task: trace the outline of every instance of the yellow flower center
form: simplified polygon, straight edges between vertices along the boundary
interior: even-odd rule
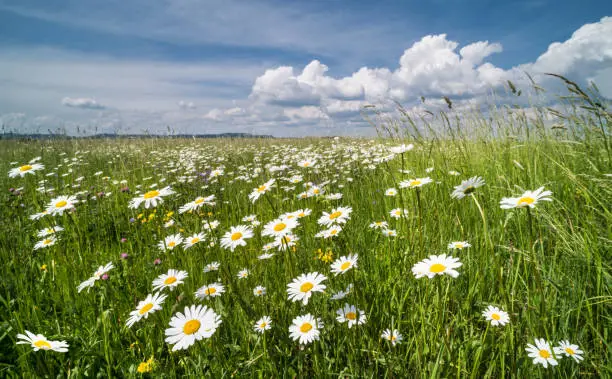
[[[437,273],[443,272],[446,268],[443,264],[435,263],[437,264],[433,264],[430,268],[430,272]]]
[[[300,330],[302,333],[306,333],[312,329],[313,327],[310,323],[306,322],[300,326]]]
[[[570,355],[574,355],[575,353],[576,352],[572,349],[568,347],[566,347],[565,350],[566,353]]]
[[[346,314],[346,318],[350,320],[356,320],[357,316],[355,312],[349,312],[347,313]]]
[[[200,204],[204,202],[204,198],[197,198],[194,203],[196,204]]]
[[[281,222],[281,223],[276,224],[273,229],[277,232],[284,230],[286,228],[286,224]]]
[[[541,358],[547,359],[551,357],[551,355],[549,351],[544,349],[540,350],[539,349],[539,354]]]
[[[339,211],[336,211],[329,215],[329,219],[332,220],[333,220],[341,216],[343,214]]]
[[[347,261],[343,263],[340,267],[341,270],[344,271],[351,267],[351,262],[349,261]]]
[[[139,373],[146,373],[151,371],[151,369],[150,365],[146,362],[141,362],[138,367],[137,370]]]
[[[266,190],[266,186],[264,185],[262,185],[258,187],[257,191],[260,192],[264,192]]]
[[[494,312],[491,316],[492,319],[499,321],[501,318],[499,314],[495,313]]]
[[[300,286],[300,291],[305,293],[306,292],[310,291],[314,286],[312,283],[308,282],[304,283]]]
[[[152,190],[154,191],[150,191],[144,194],[143,197],[145,199],[149,199],[154,198],[158,196],[159,196],[160,192],[156,190]]]
[[[139,310],[139,314],[142,315],[143,315],[151,310],[153,307],[154,306],[153,303],[148,303]]]
[[[63,200],[58,202],[55,205],[56,208],[61,208],[66,206],[67,205],[67,201]]]
[[[168,243],[169,248],[170,247],[174,247],[176,244],[176,242],[174,241],[172,241]]]
[[[44,340],[39,340],[35,342],[34,341],[34,346],[35,346],[40,349],[45,349],[43,350],[51,349],[51,345],[48,341]]]
[[[199,242],[200,240],[200,238],[196,237],[195,237],[191,239],[191,244],[194,244]]]
[[[169,277],[164,281],[164,284],[169,285],[170,285],[176,282],[177,280],[177,278],[173,276]]]
[[[281,242],[285,244],[289,244],[291,242],[291,238],[289,236],[285,236],[283,237]]]
[[[417,186],[421,184],[422,183],[421,180],[418,180],[414,179],[416,180],[411,180],[409,183],[410,186]]]
[[[267,325],[267,323],[265,322],[263,322],[259,325],[260,329],[264,329]]]
[[[331,231],[330,234],[333,235],[337,234],[338,230],[337,232],[337,229],[335,229]]]
[[[310,164],[310,162],[304,162],[303,165],[304,167],[308,167]]]
[[[207,288],[204,292],[207,295],[211,295],[216,293],[217,292],[216,288],[212,287]]]
[[[47,245],[53,242],[52,241],[51,239],[45,239],[43,242],[44,245]]]
[[[33,167],[30,165],[24,165],[20,167],[19,166],[19,171],[21,172],[25,172],[31,170]]]
[[[518,202],[518,204],[519,206],[524,205],[529,205],[534,203],[535,201],[535,199],[531,197],[521,197]]]
[[[319,194],[320,192],[320,190],[318,189],[314,189],[313,192],[315,194]]]
[[[394,335],[391,335],[390,340],[390,341],[394,341],[398,338]]]
[[[49,228],[45,230],[47,231],[46,232],[49,234],[56,232],[53,230],[55,229]]]
[[[303,212],[302,212],[298,214],[299,219],[300,218],[305,217],[305,213]]]
[[[183,327],[183,331],[186,335],[190,335],[195,333],[200,329],[201,325],[200,321],[195,319],[187,321]]]
[[[236,241],[240,239],[241,237],[242,239],[243,234],[239,232],[236,232],[232,234],[230,238],[231,238],[232,241]]]

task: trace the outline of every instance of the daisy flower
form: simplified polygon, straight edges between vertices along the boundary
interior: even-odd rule
[[[455,241],[448,244],[448,249],[460,250],[466,248],[471,247],[472,245],[466,241]]]
[[[162,290],[167,288],[173,291],[178,285],[183,284],[183,280],[188,277],[188,273],[185,271],[181,271],[173,269],[170,269],[167,274],[162,274],[157,277],[152,283],[154,291],[158,290]]]
[[[351,254],[348,256],[343,256],[339,258],[331,264],[331,271],[337,275],[343,274],[352,268],[357,266],[358,254]]]
[[[389,214],[392,218],[398,219],[402,217],[402,215],[407,216],[408,214],[408,210],[404,209],[403,211],[401,208],[397,208],[390,211]]]
[[[237,246],[246,246],[246,239],[253,237],[253,230],[249,226],[241,225],[236,226],[231,226],[230,231],[225,233],[221,240],[221,247],[228,248],[233,252]]]
[[[190,307],[185,307],[184,314],[179,312],[174,315],[170,321],[170,327],[164,331],[166,336],[165,342],[173,345],[172,351],[177,351],[183,349],[187,349],[197,341],[211,337],[215,332],[222,321],[219,315],[213,310],[205,306],[199,305],[197,306],[193,305]]]
[[[181,235],[179,234],[175,234],[173,235],[167,236],[164,240],[159,242],[157,246],[160,250],[165,251],[170,251],[182,243],[183,243],[183,239]]]
[[[320,331],[319,329],[323,328],[323,323],[320,318],[316,318],[309,314],[304,315],[296,317],[289,328],[290,335],[293,340],[297,340],[300,344],[304,345],[312,342],[320,338]]]
[[[187,237],[183,240],[184,249],[187,249],[205,240],[206,237],[204,233],[196,233],[191,236]]]
[[[45,350],[50,350],[63,353],[68,351],[69,346],[66,341],[52,341],[47,339],[44,335],[40,334],[36,335],[26,330],[25,331],[26,334],[17,334],[17,338],[20,340],[15,344],[30,344],[34,351]]]
[[[211,284],[206,285],[200,288],[195,292],[195,296],[200,299],[204,299],[221,296],[225,291],[225,287],[220,283],[216,282]]]
[[[538,201],[551,201],[552,192],[548,190],[544,191],[544,187],[541,187],[534,191],[527,191],[523,193],[520,197],[514,198],[503,198],[500,202],[500,208],[504,209],[519,208],[527,207],[534,208]]]
[[[64,230],[64,228],[60,226],[53,226],[53,227],[42,229],[38,232],[37,236],[40,237],[45,237],[50,235],[55,234],[59,232]]]
[[[388,223],[385,221],[376,221],[372,223],[368,226],[372,229],[387,229],[388,227]]]
[[[533,359],[533,364],[542,364],[546,369],[550,363],[552,367],[558,365],[558,361],[553,357],[553,353],[549,343],[543,339],[535,339],[535,346],[531,344],[528,344],[526,350],[529,353],[528,356]]]
[[[342,198],[343,197],[342,193],[333,193],[335,194],[330,194],[325,196],[325,199],[330,200],[338,200]]]
[[[567,340],[559,341],[559,346],[553,348],[556,355],[560,356],[564,355],[572,358],[577,362],[583,361],[584,357],[582,356],[584,352],[580,349],[578,345],[572,344]]]
[[[129,208],[136,209],[144,202],[146,210],[151,207],[156,207],[158,203],[163,203],[163,197],[171,195],[176,193],[168,186],[158,190],[153,190],[149,191],[142,195],[132,199],[129,204]]]
[[[268,316],[264,316],[258,320],[254,325],[254,331],[259,332],[257,333],[263,334],[265,331],[270,329],[271,327],[272,322],[270,317]]]
[[[380,337],[390,342],[392,346],[395,346],[396,344],[400,344],[403,339],[403,337],[399,332],[397,329],[389,330],[391,329],[385,329]]]
[[[408,180],[403,181],[399,183],[399,187],[402,188],[418,188],[430,183],[434,181],[431,178],[427,177],[425,178],[416,178]]]
[[[160,293],[155,294],[149,294],[144,300],[139,302],[135,310],[130,313],[130,316],[126,322],[127,327],[131,328],[135,323],[139,321],[143,318],[148,318],[149,314],[162,309],[162,305],[167,296]]]
[[[218,270],[220,266],[219,262],[211,262],[205,266],[203,271],[206,273],[209,272],[216,271]]]
[[[273,243],[274,246],[278,248],[279,251],[283,251],[287,250],[292,247],[296,246],[297,242],[300,239],[296,236],[291,234],[286,234],[286,235],[278,237]]]
[[[27,164],[19,167],[13,168],[10,170],[8,174],[10,178],[13,178],[18,176],[23,177],[27,174],[35,174],[35,172],[44,169],[44,165],[37,163],[30,163],[32,164]]]
[[[306,158],[304,159],[299,161],[297,165],[300,167],[305,168],[311,168],[316,166],[317,160],[312,158]]]
[[[76,203],[78,203],[76,196],[60,196],[51,200],[47,206],[46,211],[51,215],[62,215],[66,211],[72,209]]]
[[[382,232],[383,235],[387,237],[395,237],[397,236],[397,232],[395,230],[391,229],[383,229]]]
[[[275,179],[270,179],[270,180],[256,188],[251,192],[248,197],[253,203],[262,195],[266,193],[272,189],[270,188],[273,188],[275,181]]]
[[[313,292],[323,292],[327,286],[320,284],[327,279],[325,276],[316,272],[311,273],[303,274],[287,285],[288,300],[295,301],[301,301],[306,306]]]
[[[254,296],[259,297],[265,295],[266,295],[267,291],[265,287],[259,285],[254,288],[253,291]]]
[[[403,144],[401,145],[389,148],[389,150],[394,154],[403,154],[404,152],[411,151],[414,147],[414,145],[412,144],[407,145]]]
[[[54,245],[56,243],[57,239],[53,236],[46,238],[36,243],[34,247],[34,250],[36,250]]]
[[[497,326],[499,325],[503,326],[509,322],[510,320],[508,313],[500,309],[500,308],[489,305],[486,310],[483,311],[482,314],[486,319],[486,320],[490,322],[492,326]]]
[[[339,300],[343,299],[352,291],[353,285],[354,284],[349,284],[345,290],[341,290],[332,295],[331,300]]]
[[[268,223],[264,225],[264,227],[261,233],[263,236],[280,237],[290,233],[294,228],[298,226],[298,222],[294,219],[279,218]]]
[[[312,212],[312,210],[307,208],[303,209],[301,209],[291,213],[287,215],[287,218],[295,217],[299,218],[303,218],[310,215]]]
[[[446,257],[446,253],[438,256],[432,255],[428,258],[416,264],[412,267],[412,271],[417,279],[426,276],[431,279],[437,275],[449,275],[455,279],[459,274],[455,269],[463,265],[458,259],[451,256]]]
[[[203,197],[198,197],[193,201],[186,204],[179,208],[179,213],[182,214],[190,211],[194,211],[200,208],[204,205],[213,206],[215,205],[214,198],[215,200],[215,195],[209,195],[211,196]]]
[[[342,230],[342,227],[335,225],[326,230],[324,230],[316,234],[315,237],[320,238],[326,238],[324,239],[336,237]]]
[[[272,258],[275,254],[273,253],[266,253],[259,255],[257,258],[260,260],[264,260]]]
[[[245,279],[249,277],[250,271],[247,269],[243,269],[238,272],[237,277],[240,279]]]
[[[97,270],[94,272],[93,276],[88,279],[80,284],[77,288],[79,293],[83,290],[83,289],[88,288],[88,289],[94,286],[96,281],[98,280],[105,274],[109,271],[114,268],[114,266],[112,262],[110,262],[104,266],[99,266]]]
[[[336,320],[341,323],[348,322],[348,328],[352,328],[352,326],[357,325],[361,325],[368,321],[364,311],[357,309],[354,305],[350,305],[347,303],[345,303],[344,307],[336,311],[337,315]]]
[[[347,222],[349,218],[352,211],[352,207],[338,207],[340,208],[333,209],[331,213],[323,212],[323,216],[319,217],[318,224],[326,226],[337,224],[343,224]]]
[[[457,199],[461,199],[467,196],[472,194],[477,188],[482,187],[485,183],[483,179],[477,175],[473,177],[466,180],[462,181],[460,185],[454,187],[454,191],[452,192],[451,197]]]
[[[385,191],[385,196],[387,196],[391,197],[396,196],[398,192],[397,189],[393,188],[390,188]]]

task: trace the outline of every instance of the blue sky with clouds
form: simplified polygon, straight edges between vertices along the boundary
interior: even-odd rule
[[[486,94],[509,79],[521,82],[520,72],[560,72],[580,81],[595,79],[601,84],[612,79],[612,37],[612,18],[612,3],[604,1],[410,1],[229,1],[64,0],[60,1],[0,0],[0,117],[8,128],[31,132],[62,127],[73,134],[77,126],[90,132],[165,132],[168,125],[178,132],[197,133],[242,131],[280,135],[335,134],[368,134],[359,115],[360,105],[395,100],[410,105],[421,95],[439,98],[443,94],[465,101],[466,106],[482,101]],[[612,92],[604,83],[602,90],[609,97]]]

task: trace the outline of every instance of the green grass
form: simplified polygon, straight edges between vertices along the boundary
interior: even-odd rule
[[[398,377],[515,378],[612,376],[609,341],[611,296],[612,182],[608,144],[610,115],[601,110],[579,108],[573,102],[562,112],[564,129],[552,129],[539,117],[518,117],[506,107],[494,110],[493,119],[483,115],[460,118],[437,116],[447,131],[414,134],[428,120],[396,120],[385,127],[394,139],[358,140],[226,140],[208,141],[151,139],[137,140],[54,140],[27,142],[0,141],[0,254],[2,279],[0,283],[0,377],[136,377],[138,364],[154,357],[153,377]],[[221,248],[217,238],[252,213],[264,224],[285,212],[309,207],[313,214],[300,221],[298,248],[263,262],[256,258],[270,239],[259,235],[260,227],[246,245],[233,252]],[[173,352],[163,338],[171,316],[186,306],[203,303],[213,308],[224,320],[212,337],[195,343],[188,350]],[[129,314],[152,289],[152,280],[171,268],[189,271],[189,277],[167,298],[162,310],[128,328],[124,325]],[[270,178],[289,177],[292,172],[303,174],[304,180],[319,183],[329,180],[328,193],[342,192],[342,200],[296,199],[301,187],[286,193],[279,186],[252,204],[247,194]],[[448,253],[448,242],[467,240],[473,247],[451,254],[462,261],[458,277],[415,278],[410,268],[429,255]],[[562,357],[557,368],[534,365],[524,349],[537,338],[545,338],[555,345],[566,338],[586,352],[581,363]],[[326,274],[327,293],[315,293],[307,306],[287,300],[286,285],[300,274],[315,271]],[[163,254],[155,245],[167,235],[182,232],[183,236],[202,231],[206,220],[218,220],[221,224],[208,240],[218,242]],[[154,211],[127,208],[139,185],[146,192],[152,184],[171,185],[177,194],[166,198],[149,222],[129,222],[143,212],[146,219]],[[288,327],[296,316],[309,313],[324,319],[321,339],[302,348],[289,337]],[[354,211],[339,237],[328,240],[313,237],[321,229],[316,220],[337,205],[350,206]],[[539,202],[530,217],[525,209],[502,210],[498,201],[542,186],[553,192],[553,202]],[[41,211],[52,197],[82,192],[74,213],[31,221],[28,216]],[[26,330],[70,343],[69,352],[33,351],[29,345],[16,345],[17,334]],[[330,273],[330,264],[314,258],[317,250],[332,250],[334,259],[353,252],[359,254],[358,268],[338,277]],[[382,145],[390,146],[414,141],[415,149],[373,168],[365,160]],[[337,310],[346,302],[366,311],[368,323],[349,329],[335,320]],[[402,189],[401,196],[385,197],[384,190],[412,177],[431,177],[436,181],[420,189],[420,208],[415,189]],[[37,230],[56,224],[65,228],[55,246],[33,251]],[[478,174],[487,184],[463,200],[451,200],[450,193],[462,180]],[[218,205],[198,213],[178,215],[178,208],[198,196],[216,194]],[[511,323],[502,327],[490,327],[480,313],[491,303],[509,312]],[[8,170],[40,155],[45,170],[22,178],[8,178]],[[197,300],[193,294],[200,286],[219,280],[228,291],[215,300]],[[77,293],[77,286],[110,260],[116,266],[88,292]],[[388,239],[367,226],[377,220],[386,220],[399,236]],[[251,325],[263,315],[270,315],[274,326],[263,336],[254,332]],[[296,162],[308,148],[307,155],[319,155],[318,170],[298,168]],[[385,328],[397,328],[405,339],[394,347],[380,337]],[[197,173],[225,165],[225,176],[206,183]],[[330,295],[352,283],[355,289],[345,300],[331,301]],[[401,220],[390,219],[389,210],[402,206],[410,212]],[[219,273],[203,273],[204,264],[214,261],[222,263]],[[266,286],[268,294],[258,299],[251,293],[256,285]],[[175,226],[163,228],[166,213],[174,210]],[[43,179],[56,190],[47,194],[36,191]],[[287,172],[271,172],[266,164],[291,166]],[[255,168],[262,168],[259,176],[248,181],[234,180],[239,175],[255,175]],[[252,271],[248,279],[240,280],[235,276],[243,267]],[[126,180],[131,192],[123,192],[113,181]],[[112,194],[94,201],[90,198],[101,191]],[[479,132],[466,136],[466,123]],[[402,166],[414,174],[400,174]]]

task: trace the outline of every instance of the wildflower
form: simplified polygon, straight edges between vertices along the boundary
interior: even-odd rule
[[[553,200],[549,197],[552,195],[552,191],[544,191],[544,187],[541,187],[534,191],[527,191],[523,193],[520,197],[514,198],[503,198],[500,202],[500,208],[504,209],[519,208],[527,207],[534,208],[538,201],[549,201]]]
[[[51,215],[62,215],[64,211],[74,208],[74,204],[78,203],[76,196],[60,196],[51,200],[47,206],[46,211]]]
[[[141,362],[138,367],[137,370],[138,373],[148,373],[152,371],[155,365],[155,362],[152,356],[150,359],[145,362]]]
[[[56,243],[57,239],[53,236],[46,238],[36,243],[34,247],[34,250],[36,250],[54,245]]]
[[[129,257],[128,253],[123,252],[123,253],[120,254],[121,259],[125,259],[124,260],[128,258]]]
[[[41,264],[40,270],[45,271],[47,271],[47,266],[48,265],[44,264],[42,266]]]
[[[318,223],[321,225],[328,226],[338,224],[343,224],[347,222],[350,217],[350,213],[352,212],[352,208],[348,207],[338,207],[340,208],[333,209],[331,213],[323,212],[323,216],[319,217]]]
[[[329,200],[339,200],[343,197],[342,193],[333,193],[335,194],[330,194],[325,196],[326,199]]]
[[[320,331],[319,329],[323,327],[323,323],[320,318],[316,318],[309,314],[304,315],[296,317],[289,328],[290,335],[293,340],[299,340],[299,344],[307,344],[319,339],[320,337]]]
[[[238,272],[237,277],[240,279],[245,279],[249,277],[250,271],[247,269],[243,269]]]
[[[157,246],[162,251],[169,251],[173,250],[176,246],[179,246],[182,242],[183,244],[183,239],[181,235],[179,234],[173,234],[175,235],[170,235],[165,238],[164,240],[159,242]]]
[[[126,322],[126,325],[131,328],[135,323],[139,321],[143,318],[148,318],[149,314],[162,309],[162,305],[167,296],[160,293],[157,293],[152,295],[150,293],[144,300],[139,302],[135,310],[130,313],[130,316]]]
[[[228,248],[233,252],[237,246],[246,246],[246,242],[245,239],[253,237],[253,231],[250,227],[243,225],[239,225],[231,228],[230,227],[230,231],[225,233],[221,240],[221,247]]]
[[[166,329],[165,333],[166,337],[165,341],[173,346],[172,351],[177,351],[182,349],[186,349],[193,345],[196,341],[211,337],[215,332],[222,321],[219,315],[213,310],[205,306],[199,305],[197,306],[193,305],[190,307],[185,307],[184,314],[179,312],[172,317],[170,321],[170,328]]]
[[[295,219],[286,219],[280,218],[270,222],[266,224],[261,232],[262,236],[281,237],[290,233],[298,224]]]
[[[487,319],[485,320],[490,321],[491,325],[494,326],[502,325],[503,326],[510,321],[508,313],[500,309],[500,308],[489,305],[486,310],[482,311],[482,315]]]
[[[266,253],[259,255],[257,258],[260,260],[264,260],[272,258],[275,254],[273,253]],[[272,248],[272,245],[271,246]]]
[[[337,315],[336,320],[341,323],[348,322],[348,328],[352,328],[352,326],[357,325],[361,325],[368,321],[364,311],[357,309],[354,305],[350,305],[347,303],[345,303],[344,307],[336,311]]]
[[[528,356],[533,359],[533,364],[542,364],[546,369],[549,363],[552,367],[558,365],[558,361],[553,357],[553,353],[549,343],[543,339],[535,339],[535,346],[531,344],[528,344],[526,350],[529,353]]]
[[[368,226],[372,229],[387,229],[388,227],[388,223],[385,221],[376,221],[372,223]]]
[[[209,272],[218,270],[220,266],[219,262],[211,262],[205,266],[203,271],[206,273]]]
[[[114,268],[114,266],[112,262],[110,262],[104,266],[99,266],[97,270],[94,272],[93,276],[88,279],[80,284],[77,288],[79,293],[83,290],[83,289],[88,288],[88,289],[94,286],[96,281],[98,280],[109,271]]]
[[[161,263],[161,259],[157,258],[156,258],[153,263],[155,265],[160,265]]]
[[[182,214],[186,212],[191,212],[196,210],[200,208],[204,205],[214,206],[215,205],[214,198],[215,200],[215,195],[209,195],[211,196],[203,197],[198,197],[193,201],[186,204],[179,208],[179,213]]]
[[[395,346],[396,344],[400,344],[403,339],[403,337],[399,332],[397,329],[389,330],[391,329],[385,329],[380,337],[389,341],[390,341],[392,346]]]
[[[37,163],[31,163],[29,164],[23,165],[19,167],[13,168],[9,171],[8,177],[13,178],[17,176],[23,177],[27,174],[35,174],[35,172],[44,169],[44,165]]]
[[[455,241],[448,244],[448,249],[461,250],[465,248],[471,247],[471,244],[466,241]]]
[[[182,271],[170,269],[167,274],[162,274],[155,279],[152,284],[153,286],[153,290],[162,290],[168,288],[173,291],[178,285],[183,284],[183,280],[188,277],[188,273],[186,271]]]
[[[455,269],[462,265],[457,258],[450,256],[446,257],[446,253],[438,256],[432,255],[428,258],[416,264],[412,267],[412,271],[417,279],[426,276],[430,279],[437,275],[442,275],[447,274],[454,278],[455,278],[460,274]]]
[[[461,199],[467,196],[472,194],[475,190],[485,184],[484,180],[478,176],[473,177],[466,180],[462,181],[460,185],[454,187],[454,191],[452,192],[451,197],[457,199]]]
[[[342,231],[342,227],[335,225],[326,230],[324,230],[316,234],[315,237],[320,238],[331,238],[335,237]]]
[[[343,256],[335,261],[331,266],[331,271],[337,275],[343,274],[352,268],[357,267],[357,263],[358,255],[356,254],[351,254],[348,256]]]
[[[68,351],[69,346],[66,341],[52,341],[47,339],[44,335],[40,334],[36,335],[32,333],[25,329],[25,334],[17,334],[18,341],[17,344],[30,344],[34,351],[45,350],[50,350],[63,353]]]
[[[187,237],[183,240],[183,244],[185,250],[205,240],[206,237],[204,233],[196,233],[191,236]]]
[[[409,215],[408,214],[408,210],[399,208],[398,208],[391,210],[389,214],[392,218],[398,219],[402,217],[402,215],[405,216]]]
[[[393,197],[397,195],[398,192],[397,189],[393,188],[390,188],[385,191],[385,196]]]
[[[267,291],[266,288],[260,285],[254,288],[253,291],[254,296],[259,297],[265,295],[266,295]]]
[[[325,276],[316,272],[306,274],[302,274],[287,285],[288,300],[295,301],[302,301],[303,305],[307,305],[310,297],[311,297],[313,292],[322,292],[327,286],[320,284],[327,279]]]
[[[200,299],[204,299],[221,296],[225,291],[225,287],[220,283],[216,282],[211,284],[206,285],[200,288],[196,291],[195,296]]]
[[[272,322],[270,317],[268,316],[264,316],[258,320],[254,325],[254,330],[262,335],[267,329],[268,331],[271,327]]]
[[[48,228],[42,229],[38,232],[37,236],[43,238],[41,237],[46,237],[50,235],[52,235],[64,230],[65,229],[58,225]]]
[[[129,208],[135,209],[139,207],[144,201],[146,210],[151,207],[157,207],[158,203],[163,203],[163,197],[171,195],[176,193],[168,186],[159,190],[153,190],[149,191],[142,195],[138,197],[134,198],[130,201]]]
[[[383,235],[387,237],[393,237],[397,236],[397,232],[395,230],[391,229],[383,229],[382,232]]]
[[[266,193],[272,189],[270,188],[273,188],[275,181],[275,179],[270,179],[270,180],[263,184],[253,190],[249,196],[249,198],[253,203],[262,195]]]
[[[312,168],[316,166],[317,160],[313,158],[306,158],[298,162],[297,166],[304,168]]]
[[[414,147],[414,145],[412,144],[407,145],[403,144],[402,145],[389,148],[390,151],[395,154],[403,154],[404,152],[411,151]]]
[[[353,284],[349,284],[345,290],[341,290],[332,295],[331,300],[340,300],[345,298],[351,292],[353,288]]]
[[[578,345],[572,344],[567,340],[559,341],[559,346],[554,347],[555,354],[560,356],[564,355],[572,358],[578,363],[585,358],[581,356],[584,352],[580,349]]]
[[[425,178],[417,178],[403,181],[399,183],[399,187],[402,188],[418,188],[430,183],[434,181],[431,178],[427,177]]]

